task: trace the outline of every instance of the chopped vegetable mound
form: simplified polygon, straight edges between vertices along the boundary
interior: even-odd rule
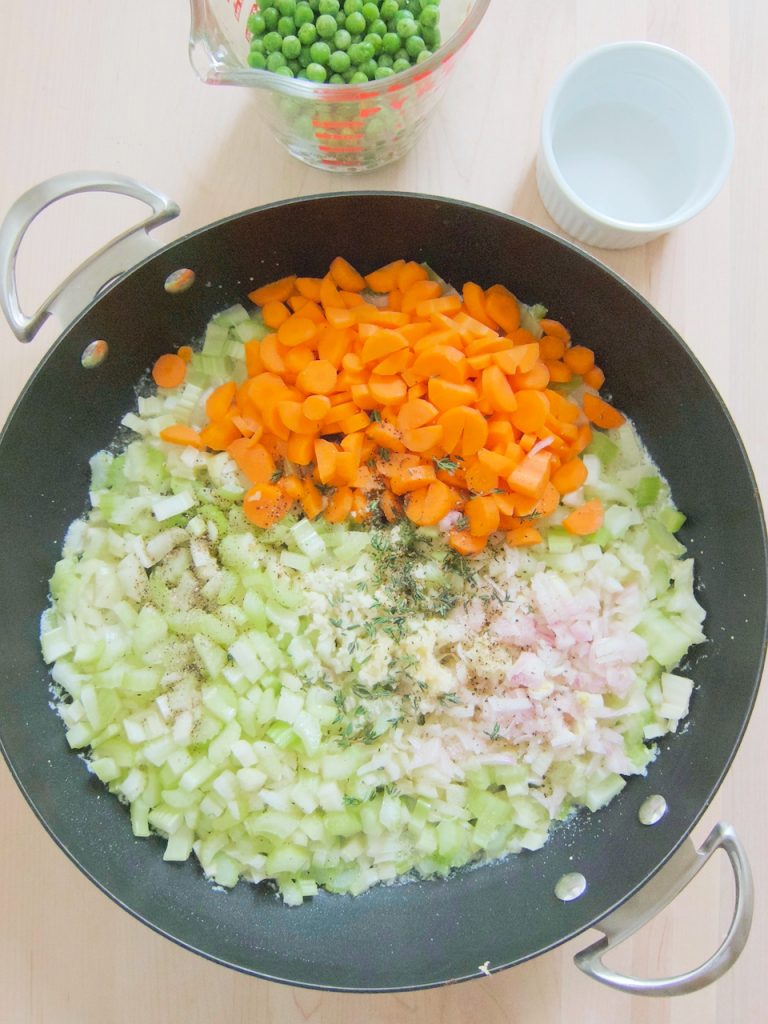
[[[71,748],[84,751],[88,768],[129,807],[134,835],[166,837],[165,860],[182,861],[194,853],[207,876],[222,886],[271,879],[291,906],[322,888],[355,894],[405,875],[441,876],[460,866],[542,846],[553,824],[584,807],[594,811],[607,803],[656,756],[655,740],[675,730],[688,713],[693,682],[675,670],[692,645],[703,642],[703,611],[693,596],[693,564],[675,535],[684,521],[630,423],[596,393],[602,384],[590,349],[572,344],[563,327],[503,292],[465,287],[461,302],[430,317],[490,316],[499,342],[526,322],[540,355],[569,369],[559,387],[517,389],[520,426],[509,412],[489,453],[520,440],[538,422],[526,458],[544,455],[554,498],[540,507],[543,491],[518,508],[519,466],[486,459],[501,496],[468,490],[467,456],[442,450],[403,467],[396,449],[377,450],[358,498],[350,484],[323,479],[323,442],[334,447],[333,474],[347,438],[388,421],[371,417],[338,440],[320,425],[306,462],[291,458],[289,437],[263,445],[265,405],[232,411],[269,329],[270,305],[327,285],[293,277],[253,292],[254,312],[237,306],[213,318],[201,350],[160,357],[153,388],[123,420],[132,437],[114,453],[100,452],[92,460],[91,510],[69,528],[41,625],[41,641]],[[369,299],[393,291],[408,264],[401,261],[359,280],[354,268],[335,260],[336,288]],[[299,414],[321,425],[334,407],[331,372],[314,368]],[[569,415],[551,394],[576,410],[573,430],[589,443],[563,458],[552,455],[553,423]],[[424,522],[425,497],[444,474],[460,499]],[[309,328],[293,327],[291,351],[309,347]],[[436,279],[409,269],[402,280],[412,288]],[[478,394],[478,416],[503,423],[503,410],[484,411]],[[293,364],[296,379],[310,367],[312,351]],[[457,358],[438,353],[436,380]],[[455,294],[440,281],[427,304]],[[408,514],[413,495],[424,495],[420,515]],[[536,399],[523,394],[546,395],[548,424]]]

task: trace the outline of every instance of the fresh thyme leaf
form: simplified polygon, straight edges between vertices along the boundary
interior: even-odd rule
[[[386,448],[380,447],[377,451],[378,456],[381,460],[385,462],[389,462],[391,458],[391,451]]]
[[[448,457],[436,458],[432,461],[434,461],[435,468],[439,471],[441,470],[450,473],[455,472],[459,467],[459,463]]]
[[[460,700],[455,692],[441,693],[439,697],[439,702],[445,706],[458,705],[460,704]]]
[[[281,480],[283,476],[283,470],[280,466],[271,474],[270,483],[275,484]]]
[[[500,737],[500,727],[497,721],[490,732],[486,731],[485,730],[485,734],[488,735],[491,740],[494,741]]]
[[[461,531],[466,530],[469,525],[469,521],[467,517],[463,515],[456,521],[454,525],[454,529]]]
[[[375,409],[370,411],[370,419],[375,422],[381,422],[381,413]]]

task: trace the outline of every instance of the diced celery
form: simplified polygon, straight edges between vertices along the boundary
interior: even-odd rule
[[[673,534],[679,531],[686,521],[686,516],[673,507],[668,507],[661,510],[658,517],[660,522],[665,529]]]
[[[661,480],[657,475],[642,477],[635,488],[635,494],[637,505],[640,508],[652,505],[657,501],[661,488]]]

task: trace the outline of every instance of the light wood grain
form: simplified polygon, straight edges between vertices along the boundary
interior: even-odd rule
[[[737,131],[737,153],[730,181],[716,201],[691,224],[648,246],[623,253],[595,253],[636,287],[681,331],[723,393],[746,443],[764,494],[768,477],[765,422],[764,298],[767,278],[765,173],[768,162],[765,68],[768,8],[755,0],[567,0],[496,0],[455,74],[449,93],[416,149],[399,165],[363,176],[334,176],[308,169],[284,154],[255,118],[247,90],[203,87],[194,77],[186,58],[187,6],[142,0],[123,3],[38,1],[4,5],[0,44],[0,214],[31,184],[65,170],[100,169],[131,175],[171,194],[181,205],[181,218],[156,233],[166,241],[232,212],[282,198],[342,189],[403,189],[469,199],[553,228],[538,198],[532,174],[539,117],[548,88],[569,61],[592,46],[621,39],[644,38],[682,49],[711,73],[729,99]],[[734,767],[694,836],[700,841],[718,818],[733,822],[748,848],[756,880],[755,924],[747,950],[725,979],[701,993],[674,1000],[630,999],[583,978],[571,961],[590,935],[502,975],[444,989],[404,995],[361,997],[303,991],[256,981],[191,956],[134,921],[87,882],[44,834],[4,767],[0,771],[0,1023],[5,1024],[163,1024],[169,1022],[232,1024],[334,1024],[341,1021],[513,1024],[755,1024],[766,1019],[765,955],[768,950],[768,820],[764,790],[764,754],[768,707],[763,693]],[[713,950],[731,915],[730,873],[720,857],[668,911],[646,928],[613,959],[626,970],[658,975],[689,967]],[[130,201],[90,197],[65,203],[36,222],[18,263],[23,300],[30,309],[78,260],[134,220],[138,208]],[[30,347],[18,344],[3,322],[1,329],[0,422],[58,329],[52,323]]]

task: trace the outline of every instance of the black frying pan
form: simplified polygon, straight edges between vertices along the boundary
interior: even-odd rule
[[[478,965],[509,966],[539,954],[593,925],[647,882],[680,846],[711,800],[736,752],[757,693],[766,641],[766,535],[755,483],[741,441],[719,396],[684,342],[644,300],[607,269],[577,249],[528,224],[466,203],[402,194],[355,193],[276,204],[226,219],[166,247],[112,284],[67,330],[41,364],[10,417],[0,441],[0,555],[4,583],[0,589],[0,739],[9,767],[41,822],[74,862],[113,899],[159,932],[217,961],[266,978],[344,990],[383,990],[424,987],[478,975]],[[298,909],[287,909],[271,891],[241,883],[229,895],[214,891],[194,861],[179,865],[162,862],[162,840],[133,838],[126,809],[114,799],[96,799],[104,791],[67,747],[62,724],[49,705],[48,675],[38,649],[38,622],[65,528],[86,509],[89,456],[112,440],[121,417],[134,401],[133,387],[157,355],[200,335],[209,317],[259,284],[291,272],[319,275],[337,253],[365,271],[398,257],[429,261],[448,281],[504,282],[526,302],[542,302],[597,351],[616,403],[632,417],[688,519],[681,536],[696,557],[700,600],[706,608],[708,640],[685,667],[697,682],[688,727],[667,742],[645,778],[634,778],[608,808],[556,829],[545,848],[439,880],[376,888],[357,898],[321,894]],[[582,898],[564,904],[553,893],[559,877],[576,869],[589,884]],[[670,810],[654,828],[640,824],[637,810],[650,793],[666,796]],[[111,354],[97,370],[83,370],[80,353],[93,339],[107,339]],[[197,283],[187,292],[171,295],[163,288],[167,275],[181,267],[194,269]]]

